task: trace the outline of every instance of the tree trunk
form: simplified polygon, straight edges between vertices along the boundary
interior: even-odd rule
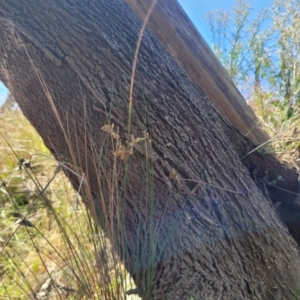
[[[159,1],[152,13],[148,23],[151,30],[159,39],[163,44],[171,55],[175,58],[177,63],[184,69],[191,80],[199,86],[210,100],[223,116],[227,118],[241,133],[251,139],[257,145],[264,143],[268,140],[267,134],[260,129],[258,119],[253,112],[235,86],[228,73],[202,38],[179,5],[176,0]],[[150,8],[153,0],[126,0],[141,18],[144,19]]]
[[[128,107],[130,78],[135,48],[142,22],[124,0],[99,1],[51,0],[11,0],[0,3],[0,79],[7,85],[26,116],[38,131],[57,159],[69,163],[76,171],[85,173],[88,185],[82,193],[86,204],[106,231],[137,286],[139,295],[145,299],[292,299],[300,286],[300,261],[296,243],[278,217],[267,194],[260,191],[240,159],[253,148],[253,144],[245,138],[217,112],[199,86],[192,82],[153,34],[146,29],[140,50],[135,80],[132,112]],[[79,178],[65,170],[76,189],[79,185]],[[255,159],[277,162],[256,153]],[[298,184],[293,178],[292,186]],[[253,168],[249,159],[249,169]]]

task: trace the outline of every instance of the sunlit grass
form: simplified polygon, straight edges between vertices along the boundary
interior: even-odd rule
[[[1,211],[0,228],[1,232],[0,243],[1,247],[0,260],[0,299],[62,299],[66,297],[70,299],[124,299],[125,291],[132,288],[132,282],[121,263],[113,255],[107,238],[102,231],[97,228],[79,196],[61,170],[60,164],[53,159],[41,139],[19,110],[5,112],[0,118],[1,132],[0,144],[1,154],[0,166],[1,182],[0,199]]]

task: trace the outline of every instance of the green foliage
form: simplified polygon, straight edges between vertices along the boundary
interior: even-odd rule
[[[274,0],[270,8],[259,11],[255,17],[251,13],[252,9],[249,1],[238,0],[231,14],[221,9],[206,16],[210,26],[212,37],[212,48],[240,90],[249,101],[257,114],[262,120],[266,130],[272,135],[276,134],[286,128],[290,123],[295,121],[299,113],[300,95],[300,0],[288,0],[284,1]]]

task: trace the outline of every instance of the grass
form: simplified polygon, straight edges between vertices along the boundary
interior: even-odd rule
[[[5,135],[0,138],[1,155],[0,170],[1,182],[0,197],[1,213],[0,228],[1,232],[0,279],[0,299],[124,299],[126,290],[134,289],[132,281],[122,265],[115,256],[107,237],[95,224],[90,214],[82,203],[82,201],[61,170],[64,166],[53,159],[41,139],[19,110],[11,110],[1,115],[0,125]],[[138,297],[131,296],[127,299],[138,299]]]

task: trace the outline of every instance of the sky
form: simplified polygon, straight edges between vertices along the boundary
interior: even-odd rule
[[[205,15],[210,11],[215,11],[220,8],[222,8],[227,11],[232,11],[233,7],[237,0],[177,0],[181,5],[204,39],[210,44],[210,34],[209,27],[205,19]],[[267,7],[271,4],[272,0],[252,0],[253,13],[263,8]],[[0,106],[4,102],[8,94],[8,91],[0,81]]]
[[[226,11],[232,12],[235,5],[237,1],[235,0],[178,0],[178,1],[185,11],[200,33],[209,45],[210,37],[210,33],[208,24],[205,19],[205,17],[208,12],[215,11],[221,8]],[[253,9],[252,16],[261,9],[269,7],[273,1],[271,0],[245,0],[250,2]]]
[[[2,82],[0,82],[0,104],[1,106],[4,102],[8,94],[8,91]]]

